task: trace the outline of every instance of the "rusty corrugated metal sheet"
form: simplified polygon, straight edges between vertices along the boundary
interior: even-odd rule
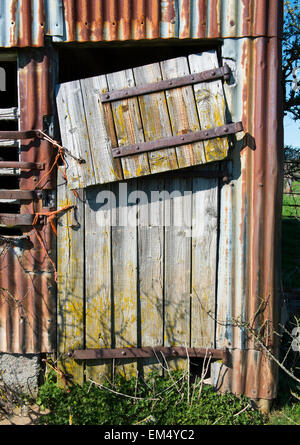
[[[281,39],[260,37],[256,39],[227,40],[222,49],[222,56],[231,64],[237,80],[236,84],[225,86],[225,90],[233,120],[241,119],[246,133],[232,152],[233,178],[232,184],[223,186],[221,201],[220,246],[218,280],[217,347],[229,347],[232,354],[232,367],[220,377],[218,364],[214,376],[215,382],[222,382],[222,389],[238,393],[243,393],[252,398],[273,399],[276,395],[276,386],[277,372],[274,361],[270,360],[260,344],[248,335],[250,327],[256,329],[256,335],[261,338],[273,354],[277,354],[277,337],[274,333],[278,325],[280,297],[280,231],[282,188],[283,154],[283,119],[281,89]]]
[[[44,247],[40,242],[35,231],[31,228],[23,234],[29,238],[25,242],[9,243],[1,244],[0,255],[0,352],[31,353],[52,351],[55,343],[55,286],[53,266],[49,260],[46,251],[54,260],[55,256],[55,238],[48,224],[39,230]],[[43,116],[53,114],[53,86],[51,50],[44,48],[37,49],[27,49],[21,52],[19,58],[19,89],[20,129],[30,129],[43,128]],[[20,160],[38,160],[45,163],[45,169],[40,173],[44,176],[52,162],[54,153],[53,148],[44,142],[36,143],[32,140],[22,141]],[[33,190],[40,177],[29,173],[22,175],[20,182],[20,188],[24,190]],[[21,213],[33,213],[42,211],[42,202],[38,201],[33,204],[25,202],[21,207]],[[45,189],[55,189],[55,174],[40,184]]]
[[[278,0],[173,0],[63,0],[0,0],[0,47],[11,47],[44,46],[44,36],[52,36],[54,41],[65,42],[90,42],[177,38],[181,39],[190,38],[230,38],[235,37],[278,36],[281,32],[281,25],[277,15],[278,5]]]

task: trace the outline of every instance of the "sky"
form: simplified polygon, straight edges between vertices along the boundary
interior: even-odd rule
[[[284,121],[284,145],[291,145],[296,147],[300,147],[300,122],[298,121],[296,122],[292,120],[289,116],[285,116]]]

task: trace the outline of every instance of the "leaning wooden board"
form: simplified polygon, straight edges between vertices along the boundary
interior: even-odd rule
[[[101,184],[123,180],[205,163],[223,159],[227,156],[229,145],[227,137],[212,138],[205,141],[200,140],[159,149],[155,149],[156,142],[165,138],[188,135],[192,133],[225,126],[225,100],[221,76],[205,82],[194,83],[175,87],[168,86],[164,90],[138,94],[132,97],[124,97],[106,102],[102,100],[104,93],[108,92],[107,96],[120,90],[124,91],[151,85],[164,81],[172,85],[174,79],[219,69],[218,59],[215,49],[200,53],[104,75],[60,84],[57,89],[57,105],[62,144],[77,158],[82,158],[85,162],[80,164],[74,158],[67,156],[68,168],[69,188],[77,189],[92,185]],[[149,151],[116,157],[116,149],[123,149],[131,144],[152,143],[154,147]]]

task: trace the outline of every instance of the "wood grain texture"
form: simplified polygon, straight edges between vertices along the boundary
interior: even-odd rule
[[[94,174],[95,175],[93,183],[96,184],[111,182],[123,179],[121,166],[119,159],[114,159],[112,155],[112,140],[110,137],[104,108],[99,99],[101,93],[108,90],[106,77],[103,75],[84,79],[80,81],[88,131],[89,132],[90,154],[91,158],[90,162],[93,164]]]
[[[193,178],[192,239],[192,299],[191,312],[192,316],[191,321],[191,346],[200,347],[214,347],[215,337],[215,322],[216,290],[217,250],[218,222],[218,179]],[[218,168],[214,165],[207,167],[213,170]]]
[[[171,122],[173,135],[182,135],[200,130],[199,120],[195,103],[194,93],[192,86],[187,86],[185,87],[170,89],[166,91],[167,104]],[[176,152],[179,166],[181,168],[205,162],[205,155],[203,142],[197,142],[197,143],[176,147]],[[181,58],[171,59],[161,62],[162,75],[164,80],[172,79],[190,74],[189,69],[188,62],[186,57],[179,57]]]
[[[163,91],[145,95],[138,97],[142,122],[144,131],[145,141],[151,141],[165,137],[172,136],[172,132],[165,95]],[[175,150],[173,147],[168,149],[158,150],[148,153],[149,164],[151,173],[156,173],[176,169],[178,166]],[[162,80],[161,72],[159,64],[156,63],[136,68],[133,69],[134,73],[136,86],[140,86],[157,82]]]
[[[88,189],[86,193],[85,224],[85,324],[85,342],[86,348],[96,348],[111,347],[112,338],[111,311],[111,302],[112,298],[111,291],[112,286],[111,279],[111,216],[113,209],[110,207],[115,204],[110,198],[110,185],[103,185],[99,187]],[[104,375],[110,375],[111,371],[111,363],[100,360],[98,361],[88,361],[86,368],[86,377],[94,379],[97,381]]]
[[[80,192],[81,199],[77,199],[68,188],[59,172],[58,178],[57,195],[57,204],[59,208],[69,205],[76,205],[76,212],[72,210],[66,212],[60,216],[57,225],[58,262],[57,267],[58,276],[57,293],[57,315],[58,319],[57,340],[58,354],[65,354],[69,349],[84,348],[84,260],[85,256],[84,245],[84,204],[82,200],[82,192]],[[71,375],[74,381],[78,383],[83,383],[83,366],[74,362],[73,360],[62,358],[58,364],[66,373]]]
[[[137,98],[123,99],[125,100],[116,101],[111,104],[118,143],[118,146],[130,145],[135,143],[144,142],[144,136]],[[121,163],[122,163],[123,175],[125,179],[144,175],[150,173],[150,171],[147,154],[144,154],[129,156],[122,158]],[[106,75],[110,91],[130,87],[134,85],[134,78],[132,70],[126,70]]]
[[[224,125],[226,123],[225,116],[225,99],[222,82],[221,80],[215,80],[215,81],[199,83],[194,85],[193,87],[195,95],[201,130],[208,129]],[[196,54],[192,54],[188,56],[191,73],[201,72],[219,66],[217,55],[215,50],[211,50]],[[206,159],[207,162],[224,159],[227,155],[228,147],[228,142],[227,138],[217,138],[204,142]]]
[[[57,105],[62,144],[77,158],[81,158],[85,160],[85,164],[80,164],[71,157],[67,157],[68,165],[67,173],[68,177],[68,187],[78,189],[94,183],[95,174],[90,153],[89,134],[87,126],[81,88],[80,81],[71,82],[60,84],[57,90]]]
[[[191,239],[190,235],[191,223],[191,179],[169,178],[165,180],[165,189],[168,195],[165,201],[165,264],[164,268],[165,276],[165,295],[164,304],[165,306],[164,346],[184,346],[188,347],[190,342],[190,299],[191,269]],[[179,359],[170,365],[179,368],[184,368],[186,365],[185,360]],[[189,192],[185,196],[184,191]]]
[[[112,268],[113,290],[113,347],[131,347],[137,345],[137,233],[136,218],[137,206],[133,203],[127,206],[127,202],[131,201],[130,193],[136,190],[136,179],[127,183],[121,183],[119,189],[119,184],[112,184],[112,190],[117,198],[116,219],[116,225],[112,227]],[[131,375],[135,373],[136,367],[136,363],[122,364],[125,362],[120,362],[117,371],[125,375]]]
[[[159,200],[158,196],[164,185],[164,178],[145,178],[138,181],[139,192],[143,194],[138,205],[139,216],[138,227],[138,291],[139,325],[138,329],[140,346],[163,346],[164,318],[164,249],[164,200]],[[157,364],[157,360],[143,360],[143,373],[146,374],[154,369],[161,370],[161,366]]]

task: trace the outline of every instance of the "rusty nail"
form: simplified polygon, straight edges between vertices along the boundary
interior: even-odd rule
[[[126,354],[126,352],[124,351],[122,351],[122,355],[125,356]]]
[[[110,97],[110,95],[108,93],[106,96],[106,99],[109,99]]]

